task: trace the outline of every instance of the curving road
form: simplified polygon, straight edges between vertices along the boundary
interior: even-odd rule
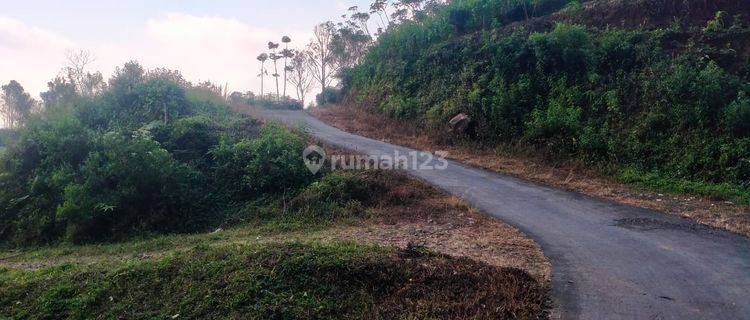
[[[750,319],[750,240],[731,233],[698,225],[684,219],[593,198],[576,193],[568,192],[450,161],[446,170],[406,170],[411,174],[435,186],[461,197],[479,209],[520,229],[540,244],[551,263],[553,296],[557,305],[554,318],[575,319]],[[377,156],[409,153],[413,150],[350,134],[329,126],[301,111],[260,111],[260,116],[297,128],[302,128],[323,142],[360,153]]]

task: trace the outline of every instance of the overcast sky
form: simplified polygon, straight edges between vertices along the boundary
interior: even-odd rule
[[[4,84],[17,79],[36,99],[46,88],[46,83],[59,73],[64,64],[66,50],[87,49],[97,58],[91,70],[101,71],[107,79],[116,67],[130,60],[137,60],[148,68],[163,67],[180,70],[187,79],[194,82],[208,80],[221,84],[228,83],[230,91],[260,91],[260,82],[256,77],[259,67],[255,57],[264,50],[268,40],[279,42],[282,35],[290,35],[294,47],[302,47],[310,40],[312,27],[317,23],[327,20],[335,20],[351,6],[368,7],[368,1],[360,0],[213,0],[124,0],[37,0],[9,1],[1,0],[0,23],[0,82]]]

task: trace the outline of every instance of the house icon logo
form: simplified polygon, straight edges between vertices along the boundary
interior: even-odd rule
[[[302,155],[305,166],[314,174],[320,171],[324,164],[326,155],[325,151],[321,147],[314,145],[308,147],[304,150]]]

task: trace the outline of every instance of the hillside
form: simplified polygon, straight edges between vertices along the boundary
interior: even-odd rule
[[[503,146],[519,153],[540,155],[552,163],[577,162],[628,183],[636,183],[653,189],[695,194],[750,203],[750,99],[747,95],[750,90],[750,5],[744,1],[549,1],[540,2],[533,10],[503,1],[455,1],[417,22],[408,22],[380,37],[361,64],[346,74],[344,84],[348,103],[395,119],[418,123],[420,130],[434,132],[447,144],[467,143],[485,146]],[[467,113],[475,122],[474,130],[465,137],[446,133],[447,121],[459,113]]]
[[[82,319],[99,318],[222,319],[439,318],[462,319],[489,318],[543,319],[548,311],[549,266],[539,247],[517,230],[477,212],[458,200],[396,172],[308,170],[302,152],[311,141],[306,135],[248,116],[249,105],[231,105],[214,85],[192,85],[176,71],[162,69],[146,70],[136,62],[129,62],[117,70],[105,89],[94,95],[63,96],[27,117],[0,152],[0,319]],[[59,94],[51,88],[48,97]]]

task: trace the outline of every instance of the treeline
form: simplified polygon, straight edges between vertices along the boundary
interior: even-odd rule
[[[651,4],[655,7],[677,5],[675,12],[702,10],[711,17],[697,24],[679,16],[662,18],[670,25],[650,27],[642,22],[640,30],[559,23],[548,13],[557,12],[557,17],[577,17],[576,21],[586,21],[586,8],[579,1],[453,1],[426,13],[420,18],[406,22],[380,36],[359,65],[343,75],[344,87],[352,100],[398,119],[423,120],[427,127],[443,128],[450,118],[460,113],[468,113],[478,125],[473,139],[483,143],[528,146],[557,161],[573,159],[597,166],[626,180],[678,191],[687,191],[722,197],[739,197],[750,202],[750,63],[747,46],[750,41],[749,10],[724,12],[717,7],[743,8],[741,1],[724,1],[720,3],[658,1]],[[684,13],[694,18],[697,13]]]
[[[368,8],[350,7],[339,22],[327,21],[316,25],[313,30],[313,38],[305,45],[295,48],[290,37],[282,35],[281,42],[268,41],[268,51],[260,53],[256,58],[260,65],[260,71],[257,76],[261,79],[260,95],[249,93],[235,93],[232,100],[273,108],[284,108],[301,109],[305,104],[305,98],[316,86],[321,91],[316,97],[316,104],[337,103],[341,98],[339,80],[346,74],[341,72],[359,64],[369,48],[379,36],[405,22],[422,19],[445,3],[445,0],[375,0]],[[266,76],[272,78],[274,87],[266,93]],[[296,99],[291,98],[286,92],[290,84],[293,88]]]
[[[53,243],[60,241],[78,242],[111,241],[157,233],[204,231],[244,217],[237,217],[236,210],[260,199],[275,199],[277,194],[293,193],[314,179],[300,159],[304,145],[301,138],[278,127],[261,125],[257,121],[231,112],[218,87],[210,84],[192,85],[176,71],[162,69],[146,70],[136,62],[130,62],[117,69],[113,76],[95,92],[82,91],[66,79],[51,83],[42,107],[24,118],[24,126],[16,128],[18,137],[8,142],[0,157],[0,244],[7,246]]]

